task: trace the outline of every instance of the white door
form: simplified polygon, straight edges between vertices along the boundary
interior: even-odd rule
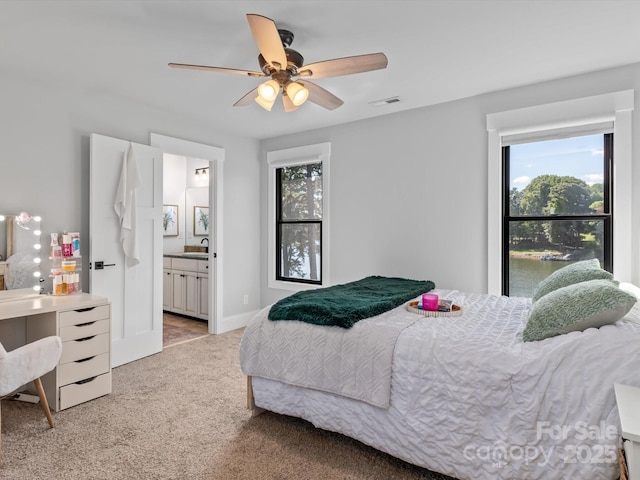
[[[162,351],[162,222],[162,177],[163,153],[160,149],[92,133],[90,151],[90,293],[108,298],[111,303],[112,366],[115,367],[158,352]],[[120,238],[120,224],[114,206],[124,156],[131,144],[141,184],[136,190],[136,218],[135,223],[140,263],[127,267]]]

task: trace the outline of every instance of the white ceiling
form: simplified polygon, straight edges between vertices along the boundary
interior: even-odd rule
[[[129,0],[4,0],[0,2],[0,81],[3,74],[65,86],[88,95],[95,94],[115,96],[179,116],[192,117],[214,129],[255,138],[266,138],[366,118],[604,68],[640,62],[640,1],[552,0],[365,1],[349,0],[299,1]],[[274,19],[279,28],[289,29],[296,35],[291,47],[300,52],[308,63],[351,55],[384,52],[389,59],[388,69],[314,81],[345,101],[343,106],[331,112],[309,102],[293,113],[284,113],[279,101],[270,113],[255,104],[245,107],[232,107],[233,103],[262,82],[258,78],[168,68],[168,62],[200,64],[258,71],[257,49],[244,14],[253,12]],[[374,108],[369,102],[399,95],[401,102]]]

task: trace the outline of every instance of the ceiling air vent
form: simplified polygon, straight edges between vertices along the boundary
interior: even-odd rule
[[[371,105],[377,107],[389,104],[400,102],[400,98],[396,96],[388,98],[368,103]]]

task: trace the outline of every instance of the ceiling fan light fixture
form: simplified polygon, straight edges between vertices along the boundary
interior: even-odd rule
[[[275,102],[275,97],[271,100],[266,100],[259,95],[258,94],[255,98],[256,103],[257,103],[263,108],[268,111],[272,111],[271,110]]]
[[[279,85],[277,81],[272,79],[265,82],[258,87],[258,96],[265,101],[273,103],[277,96],[279,89]]]
[[[290,82],[286,87],[286,91],[287,95],[295,106],[299,106],[303,104],[307,99],[309,95],[309,90],[298,82]]]

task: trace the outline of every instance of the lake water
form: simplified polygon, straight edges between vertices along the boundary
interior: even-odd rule
[[[509,288],[509,296],[518,296],[531,297],[539,282],[555,271],[570,264],[576,262],[562,261],[544,261],[537,259],[518,258],[510,257]]]

